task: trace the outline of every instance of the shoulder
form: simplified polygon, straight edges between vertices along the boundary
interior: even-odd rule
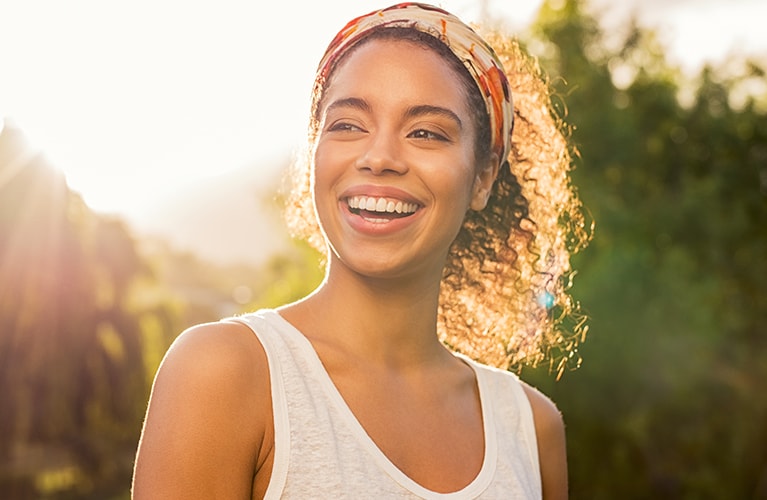
[[[266,367],[264,351],[254,334],[243,324],[222,321],[197,325],[186,330],[178,336],[167,352],[159,369],[158,376],[177,371],[190,372],[184,374],[193,376],[197,374],[203,379],[213,379],[246,373]]]
[[[135,493],[161,492],[178,494],[195,492],[201,496],[238,496],[240,492],[250,490],[253,475],[258,463],[261,445],[270,426],[271,404],[267,361],[263,349],[253,333],[243,324],[219,322],[199,325],[184,331],[174,342],[164,357],[155,379],[137,456],[134,480]]]
[[[192,406],[214,401],[219,403],[204,410],[211,413],[226,410],[235,416],[238,412],[231,413],[235,409],[247,410],[249,406],[257,406],[269,393],[268,366],[265,353],[260,343],[247,326],[231,322],[217,322],[198,325],[184,331],[173,343],[166,354],[158,371],[153,390],[152,399],[162,396],[172,398],[183,396],[188,398],[186,404]]]
[[[522,386],[532,409],[539,459],[544,499],[552,499],[567,498],[567,470],[566,443],[564,422],[561,413],[552,400],[536,389],[522,381]]]
[[[496,388],[492,392],[495,397],[505,397],[510,390],[524,401],[526,399],[531,408],[536,438],[540,447],[550,442],[558,445],[560,441],[564,442],[564,422],[560,411],[551,399],[519,378],[515,373],[481,364],[478,364],[479,368],[489,374],[490,378],[496,381]]]
[[[538,390],[523,381],[514,373],[496,368],[480,365],[484,371],[490,373],[492,378],[501,383],[497,386],[504,395],[511,385],[515,387],[511,390],[517,403],[522,398],[528,401],[531,409],[541,481],[543,496],[543,500],[564,500],[568,498],[568,480],[565,429],[562,414],[552,400]],[[497,398],[499,393],[495,392]]]
[[[153,398],[156,392],[171,387],[176,391],[187,391],[201,397],[229,397],[246,398],[242,401],[247,403],[247,396],[256,395],[269,385],[258,382],[268,382],[268,366],[263,348],[255,336],[246,326],[230,322],[218,322],[198,325],[188,329],[178,336],[166,353],[156,375]]]
[[[557,438],[560,434],[564,437],[564,423],[561,413],[553,401],[541,392],[523,381],[520,381],[532,409],[536,432],[538,438]]]

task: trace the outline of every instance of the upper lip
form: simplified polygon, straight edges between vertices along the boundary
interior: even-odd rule
[[[401,201],[405,203],[411,203],[415,204],[419,207],[425,205],[413,195],[404,190],[390,186],[366,185],[358,185],[349,188],[343,191],[340,198],[345,201],[354,196],[361,196],[390,199],[394,201]]]

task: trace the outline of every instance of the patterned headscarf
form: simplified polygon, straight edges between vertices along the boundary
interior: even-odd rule
[[[490,119],[492,152],[497,154],[501,163],[505,161],[510,149],[513,118],[513,108],[511,90],[501,63],[494,51],[474,30],[455,16],[437,7],[421,3],[408,2],[397,4],[353,19],[337,34],[328,47],[319,65],[317,76],[325,81],[341,56],[358,41],[373,30],[388,27],[409,27],[433,36],[445,44],[465,66],[480,90]]]

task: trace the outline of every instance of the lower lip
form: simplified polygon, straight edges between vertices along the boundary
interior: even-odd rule
[[[346,202],[340,202],[341,211],[346,221],[351,228],[360,233],[373,236],[384,236],[396,233],[406,228],[414,223],[419,217],[421,210],[418,210],[414,213],[406,217],[396,218],[384,220],[371,220],[351,212]]]

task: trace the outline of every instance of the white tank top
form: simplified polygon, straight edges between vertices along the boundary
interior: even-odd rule
[[[485,454],[481,470],[472,482],[458,492],[440,493],[424,488],[398,469],[373,442],[340,395],[308,339],[274,310],[262,310],[231,319],[251,327],[265,349],[269,367],[274,418],[274,464],[265,499],[371,499],[538,499],[542,497],[536,438],[531,407],[518,378],[514,374],[482,365],[462,357],[475,371],[480,397],[485,439]]]

